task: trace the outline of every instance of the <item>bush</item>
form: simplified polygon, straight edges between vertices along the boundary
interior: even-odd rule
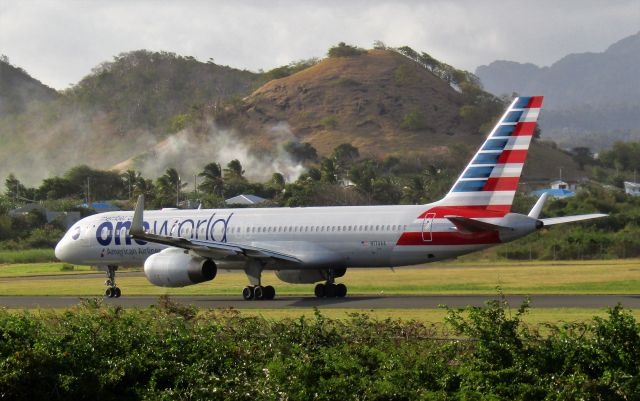
[[[404,118],[400,125],[401,128],[407,130],[411,131],[415,131],[422,130],[428,128],[426,120],[422,114],[418,111],[414,111],[407,114]]]
[[[364,49],[349,45],[345,44],[344,42],[340,42],[337,46],[331,47],[328,52],[328,57],[349,57],[358,56],[366,53],[367,51]]]
[[[322,125],[325,129],[329,130],[330,129],[334,129],[337,127],[338,123],[337,119],[335,115],[324,116],[320,121],[320,125]]]
[[[448,322],[453,331],[442,334],[440,329],[413,321],[371,319],[367,314],[353,314],[346,320],[330,320],[317,312],[314,318],[270,320],[258,317],[246,317],[233,310],[197,310],[164,297],[156,308],[126,310],[91,299],[65,312],[10,312],[0,308],[0,397],[7,399],[87,399],[252,399],[327,400],[388,399],[405,400],[428,399],[503,399],[526,400],[559,399],[637,399],[640,389],[640,328],[630,313],[617,306],[609,311],[609,318],[596,318],[591,323],[569,323],[558,326],[548,325],[546,337],[521,322],[530,305],[526,301],[514,314],[503,298],[487,302],[486,306],[448,311]]]

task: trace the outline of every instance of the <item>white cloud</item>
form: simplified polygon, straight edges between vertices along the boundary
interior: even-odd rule
[[[122,52],[136,49],[165,50],[206,60],[212,57],[217,63],[254,70],[270,68],[304,58],[323,56],[328,48],[341,40],[369,48],[374,40],[381,40],[392,46],[408,45],[418,50],[427,52],[455,66],[471,70],[497,59],[525,61],[546,65],[571,52],[602,51],[610,44],[637,31],[640,18],[640,3],[635,0],[611,2],[573,0],[562,2],[548,0],[522,3],[491,1],[349,1],[190,1],[122,1],[100,2],[20,1],[0,0],[0,51],[41,81],[57,88],[64,88],[82,78],[96,65]]]

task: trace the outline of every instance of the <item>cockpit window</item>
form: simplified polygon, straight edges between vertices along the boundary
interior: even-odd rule
[[[81,227],[80,226],[76,226],[73,231],[71,236],[73,240],[77,240],[80,236],[81,231]]]

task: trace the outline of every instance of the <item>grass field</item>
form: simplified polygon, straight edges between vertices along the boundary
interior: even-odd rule
[[[20,263],[18,264],[4,264],[0,265],[0,277],[22,277],[44,275],[59,275],[85,273],[100,273],[88,266],[80,266],[70,265],[63,263]]]
[[[350,294],[393,294],[416,295],[441,294],[486,294],[488,298],[495,296],[498,285],[506,294],[577,294],[581,293],[600,294],[640,294],[640,260],[615,260],[610,261],[558,262],[452,262],[428,265],[414,268],[384,269],[351,269],[339,281],[348,285]],[[86,266],[74,266],[73,271],[61,271],[63,263],[0,264],[0,295],[60,295],[99,296],[104,292],[104,275]],[[233,272],[221,271],[214,281],[183,288],[169,289],[152,286],[144,277],[120,276],[118,282],[125,295],[239,295],[247,280],[243,272]],[[331,318],[345,318],[354,313],[365,313],[377,319],[415,319],[429,324],[442,325],[446,311],[441,309],[323,309],[322,314]],[[533,308],[525,317],[525,323],[538,326],[542,323],[575,322],[589,321],[595,316],[606,316],[606,309],[564,308],[542,309]],[[259,315],[269,319],[313,317],[314,309],[239,309],[243,315]],[[275,285],[279,295],[312,295],[314,285],[294,285],[280,282],[273,272],[264,272],[263,283]],[[61,279],[38,278],[37,275],[61,275]],[[64,278],[65,274],[86,275],[78,278]],[[640,320],[640,311],[634,311],[634,316]]]
[[[462,264],[451,263],[430,265],[414,268],[399,268],[394,271],[387,269],[350,269],[344,277],[337,280],[348,285],[350,294],[400,294],[405,295],[450,294],[472,295],[481,294],[494,295],[498,286],[507,294],[640,294],[640,260],[627,260],[574,262],[533,262],[477,264],[466,263]],[[89,296],[103,294],[103,278],[92,274],[79,278],[42,279],[32,278],[28,280],[8,279],[13,276],[91,272],[88,267],[75,266],[72,272],[60,272],[62,264],[46,264],[6,265],[0,267],[0,295],[76,295]],[[243,272],[231,272],[221,271],[213,281],[183,288],[170,289],[152,286],[144,277],[118,277],[118,284],[126,295],[238,295],[248,282]],[[273,272],[264,272],[262,283],[275,285],[279,295],[308,295],[313,293],[313,285],[294,285],[280,282]]]
[[[32,263],[41,262],[50,262],[56,260],[53,249],[48,248],[46,249],[39,249],[17,250],[9,251],[11,250],[0,250],[0,264]]]

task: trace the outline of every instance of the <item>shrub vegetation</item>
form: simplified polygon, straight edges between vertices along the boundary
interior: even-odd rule
[[[520,319],[529,307],[526,302],[513,314],[503,300],[489,301],[486,306],[447,311],[451,331],[444,333],[414,321],[372,319],[365,314],[355,314],[345,320],[329,320],[317,312],[314,319],[267,320],[259,317],[245,317],[234,311],[202,311],[176,304],[165,298],[155,308],[125,310],[90,300],[73,309],[63,312],[0,312],[0,398],[19,400],[45,399],[104,400],[156,399],[303,400],[432,400],[445,399],[486,400],[600,399],[615,400],[636,399],[640,393],[640,328],[630,313],[618,306],[610,310],[607,318],[596,318],[590,323],[572,323],[546,327],[547,335],[524,325]]]

